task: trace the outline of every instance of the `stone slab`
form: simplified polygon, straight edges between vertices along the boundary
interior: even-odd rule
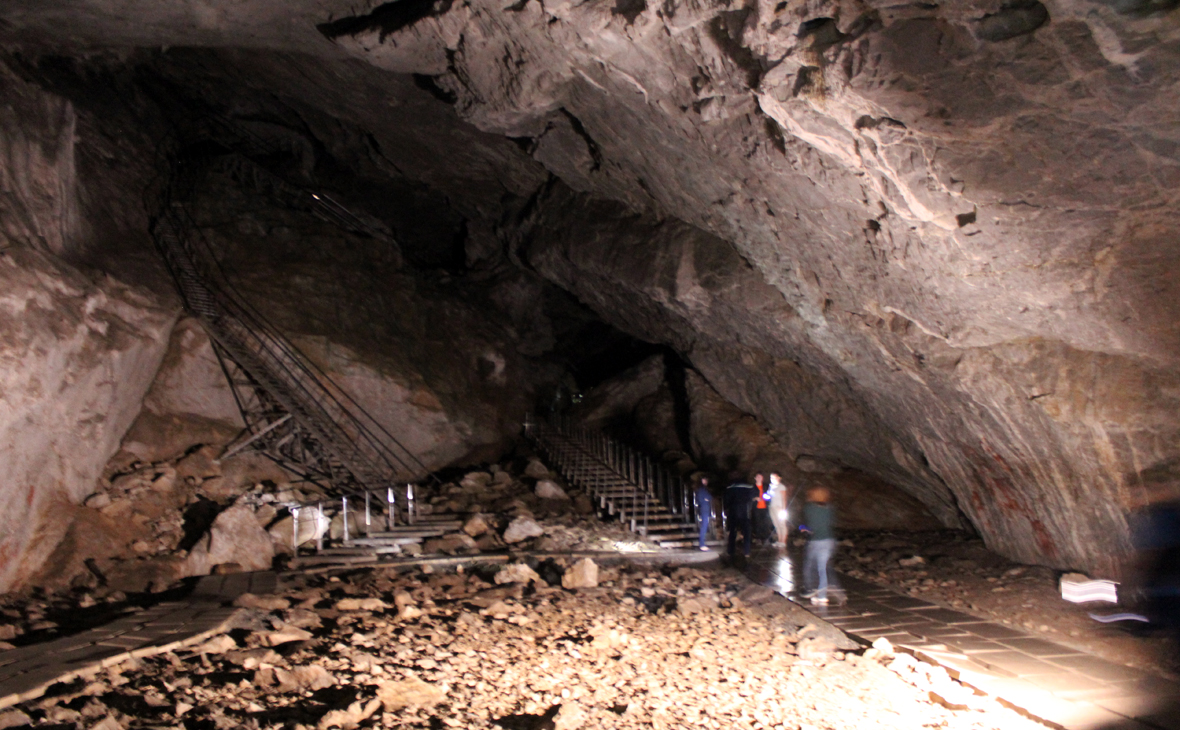
[[[972,635],[967,637],[951,636],[947,636],[941,637],[942,641],[957,648],[964,653],[971,654],[989,652],[1000,652],[1008,650],[1009,648],[997,642]]]
[[[1034,637],[1002,639],[998,642],[1032,656],[1042,658],[1081,655],[1081,652],[1058,644]]]
[[[955,626],[949,626],[942,624],[932,623],[928,625],[910,625],[906,630],[917,632],[928,638],[937,638],[950,641],[954,641],[960,639],[979,639]]]
[[[1068,699],[1080,699],[1089,700],[1101,695],[1108,688],[1103,683],[1085,676],[1071,672],[1055,672],[1042,675],[1027,677],[1031,683],[1056,695]]]
[[[1063,674],[1058,667],[1045,661],[1020,653],[1014,650],[1005,650],[1005,651],[976,654],[973,658],[989,667],[1002,669],[1021,677],[1028,677],[1040,675]]]
[[[917,609],[928,610],[938,608],[935,604],[916,598],[895,594],[892,596],[875,598],[878,603],[889,608],[904,610],[912,610]]]
[[[1046,660],[1056,665],[1104,682],[1129,682],[1145,679],[1152,676],[1143,671],[1121,665],[1090,655],[1052,657]]]
[[[934,621],[950,625],[976,623],[981,620],[977,617],[968,614],[950,609],[938,607],[928,609],[917,610],[911,611],[916,615]]]
[[[969,624],[971,623],[959,624],[959,627],[970,633],[984,638],[993,639],[1026,638],[1028,635],[1022,632],[1003,626],[996,624],[984,622]]]

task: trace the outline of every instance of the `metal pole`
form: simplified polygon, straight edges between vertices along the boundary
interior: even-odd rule
[[[292,540],[293,555],[297,556],[299,543],[298,540],[298,527],[300,507],[294,506],[289,509],[292,516],[293,531]]]
[[[317,511],[318,511],[315,529],[316,535],[316,550],[317,554],[323,549],[323,533],[321,529],[324,521],[323,501],[317,503]]]
[[[371,508],[370,504],[371,500],[371,491],[366,488],[365,495],[365,536],[368,537],[371,533]]]
[[[644,499],[644,524],[643,533],[646,538],[648,531],[648,516],[649,504],[648,506],[649,498],[645,492]]]
[[[391,486],[387,488],[386,503],[387,501],[387,516],[386,520],[387,524],[387,531],[392,532],[395,523],[394,518],[395,502],[393,489]]]
[[[350,540],[349,530],[348,509],[348,496],[342,497],[342,520],[343,530],[342,532],[343,544],[347,546]]]

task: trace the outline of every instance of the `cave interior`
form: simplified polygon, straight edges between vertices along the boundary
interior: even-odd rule
[[[966,530],[1009,559],[1114,578],[1130,545],[1127,511],[1172,492],[1180,469],[1180,327],[1177,229],[1180,188],[1180,26],[1174,0],[1061,0],[894,5],[874,0],[696,3],[403,0],[381,4],[309,0],[58,2],[11,0],[0,9],[0,351],[5,363],[0,414],[0,591],[47,580],[46,563],[86,545],[71,525],[98,483],[120,469],[231,442],[243,426],[204,329],[188,315],[152,233],[176,210],[227,288],[355,397],[421,461],[417,476],[511,457],[527,413],[562,413],[674,465],[719,473],[777,468],[794,484],[825,483],[866,528]],[[310,193],[347,212],[335,218],[305,200]]]

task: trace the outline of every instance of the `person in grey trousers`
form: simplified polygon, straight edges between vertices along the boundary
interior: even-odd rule
[[[803,519],[800,529],[808,533],[809,538],[805,548],[803,571],[804,597],[808,597],[813,605],[827,605],[829,601],[829,593],[839,591],[839,585],[829,566],[836,547],[833,510],[829,490],[823,487],[813,487],[807,491],[807,501],[803,509]]]

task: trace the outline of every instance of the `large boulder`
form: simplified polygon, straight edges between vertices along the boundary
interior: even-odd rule
[[[567,501],[571,499],[568,493],[552,480],[545,479],[537,482],[534,490],[537,497],[546,500],[552,500]]]
[[[566,570],[562,577],[562,587],[568,589],[598,587],[598,566],[594,561],[588,558],[583,558]]]
[[[235,565],[245,571],[270,570],[275,554],[275,549],[271,536],[259,524],[252,509],[244,504],[238,503],[221,512],[214,521],[208,533],[202,537],[192,549],[183,566],[186,575],[207,575],[218,565]]]
[[[511,545],[544,534],[544,528],[531,517],[522,515],[511,521],[503,534],[503,541]]]

